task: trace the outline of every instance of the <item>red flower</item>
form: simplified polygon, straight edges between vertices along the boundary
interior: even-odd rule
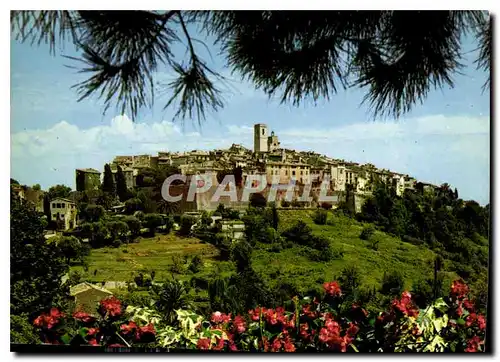
[[[54,326],[59,323],[59,318],[63,317],[65,315],[56,308],[52,308],[49,313],[48,315],[44,313],[43,313],[38,317],[34,320],[34,325],[38,327],[47,327],[45,328],[50,329]]]
[[[465,324],[466,327],[470,327],[476,321],[477,317],[476,313],[472,313],[468,315],[466,319]]]
[[[149,334],[155,335],[156,333],[154,326],[150,323],[149,325],[142,327],[139,328],[140,335]]]
[[[460,299],[465,297],[469,290],[468,286],[460,281],[459,280],[455,280],[452,284],[451,289],[451,295],[456,297]]]
[[[85,323],[91,322],[94,318],[87,313],[86,313],[82,311],[76,311],[73,315],[74,318],[78,320],[80,320]]]
[[[132,321],[130,321],[129,324],[122,324],[120,328],[123,333],[127,334],[133,332],[137,327],[136,323]]]
[[[41,315],[35,319],[33,324],[37,327],[42,327],[44,325],[45,319],[43,314]]]
[[[197,344],[197,348],[202,350],[206,350],[210,349],[210,343],[211,345],[210,339],[206,338],[202,338],[198,340]]]
[[[261,310],[264,315],[266,311],[266,308],[260,308],[258,307],[253,310],[249,310],[248,312],[250,316],[250,318],[254,321],[259,321],[260,315]]]
[[[271,352],[278,352],[280,350],[281,346],[281,342],[279,338],[275,338],[271,345]]]
[[[210,349],[217,351],[223,350],[224,346],[224,342],[225,343],[223,338],[220,338],[216,336],[216,344]]]
[[[229,350],[232,351],[238,351],[237,347],[235,343],[231,341],[229,344]]]
[[[465,352],[477,352],[479,348],[479,347],[483,342],[480,337],[476,336],[473,336],[467,343],[467,347],[465,350]]]
[[[296,349],[293,343],[290,338],[287,338],[284,342],[283,346],[286,353],[287,352],[295,352]]]
[[[87,331],[87,335],[89,336],[93,336],[97,334],[99,332],[99,328],[89,328]]]
[[[480,330],[484,330],[486,327],[486,321],[484,316],[482,315],[478,315],[477,318],[478,326]]]
[[[400,300],[397,299],[393,300],[392,305],[393,308],[400,311],[402,313],[411,317],[417,317],[419,312],[418,309],[414,304],[411,299],[411,294],[406,291],[402,293],[402,296]]]
[[[116,343],[114,344],[112,344],[107,347],[114,348],[119,348],[124,347],[126,346]]]
[[[212,314],[211,321],[214,323],[229,323],[231,319],[230,313],[229,315],[227,315],[225,314],[217,311]]]
[[[467,299],[466,298],[463,302],[463,306],[465,307],[467,311],[472,312],[474,312],[475,308],[474,303],[471,301]]]
[[[463,314],[463,311],[462,304],[459,304],[456,311],[457,314],[460,318]]]
[[[348,328],[347,331],[347,335],[353,337],[358,333],[359,329],[360,328],[355,325],[356,324],[350,323]]]
[[[242,317],[238,315],[238,316],[235,317],[233,323],[235,331],[240,334],[245,332],[246,328],[246,323],[243,317]]]
[[[113,317],[117,316],[121,314],[121,302],[116,297],[112,296],[111,298],[106,298],[108,299],[101,300],[100,304],[104,312],[109,314],[109,315]]]
[[[95,345],[93,346],[99,345],[99,344],[95,338],[92,339],[87,342],[91,345]]]
[[[339,284],[335,281],[329,283],[328,282],[323,284],[323,287],[325,291],[328,295],[336,297],[341,295],[341,290]]]

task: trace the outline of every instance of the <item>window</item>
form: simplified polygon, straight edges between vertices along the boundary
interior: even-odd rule
[[[265,129],[262,129],[262,135],[265,135]]]
[[[59,203],[57,203],[57,208],[61,208],[61,204]]]
[[[303,171],[300,171],[300,175],[302,176],[303,175]]]
[[[62,205],[62,208],[65,208],[65,203],[60,204]]]
[[[343,169],[340,169],[340,174],[343,174]]]
[[[295,176],[296,173],[294,169],[292,172],[293,177],[294,176]]]
[[[55,208],[56,208],[56,204],[54,203],[52,203],[52,207]]]

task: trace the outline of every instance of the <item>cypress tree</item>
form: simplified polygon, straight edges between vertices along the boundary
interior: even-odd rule
[[[116,192],[115,184],[113,175],[109,164],[105,164],[104,170],[104,174],[102,186],[102,191],[111,195],[114,196]]]
[[[121,202],[122,202],[126,201],[128,193],[125,177],[121,167],[118,164],[117,168],[116,183],[116,191],[119,198]]]

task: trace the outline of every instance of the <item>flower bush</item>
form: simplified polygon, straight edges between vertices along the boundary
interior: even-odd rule
[[[124,309],[120,301],[114,297],[101,301],[97,312],[94,316],[78,310],[69,316],[54,308],[35,319],[34,324],[44,342],[54,344],[81,344],[120,347],[142,346],[236,352],[241,351],[283,352],[309,351],[360,352],[484,352],[484,333],[486,326],[486,318],[475,310],[475,302],[468,297],[468,286],[459,281],[453,282],[449,297],[439,299],[424,309],[418,309],[410,293],[406,291],[392,301],[388,309],[375,315],[369,313],[356,302],[345,308],[345,300],[339,284],[334,281],[323,285],[325,294],[322,298],[294,298],[287,305],[274,308],[258,307],[243,315],[233,315],[218,311],[205,318],[189,310],[177,310],[174,323],[166,323],[161,314],[152,309],[129,306]]]

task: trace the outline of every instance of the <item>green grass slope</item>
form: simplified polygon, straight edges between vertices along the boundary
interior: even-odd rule
[[[342,258],[326,262],[315,262],[300,254],[302,248],[298,246],[275,253],[268,251],[268,247],[262,244],[262,249],[255,250],[253,254],[253,263],[255,270],[265,277],[272,287],[278,287],[283,284],[289,284],[304,292],[319,287],[320,283],[333,280],[339,275],[343,268],[350,266],[356,266],[359,270],[362,277],[362,285],[369,287],[380,287],[384,272],[399,270],[405,276],[405,287],[410,288],[413,282],[423,277],[430,276],[433,270],[434,253],[423,246],[416,246],[402,241],[383,232],[376,231],[372,239],[379,241],[377,251],[370,247],[370,241],[366,241],[359,238],[362,229],[366,225],[344,216],[336,216],[329,212],[327,225],[316,225],[311,218],[313,211],[303,210],[281,210],[279,214],[280,218],[280,232],[291,226],[298,220],[304,220],[312,229],[314,234],[329,238],[334,249],[343,250],[344,254]],[[451,280],[454,275],[450,272],[446,279]]]

